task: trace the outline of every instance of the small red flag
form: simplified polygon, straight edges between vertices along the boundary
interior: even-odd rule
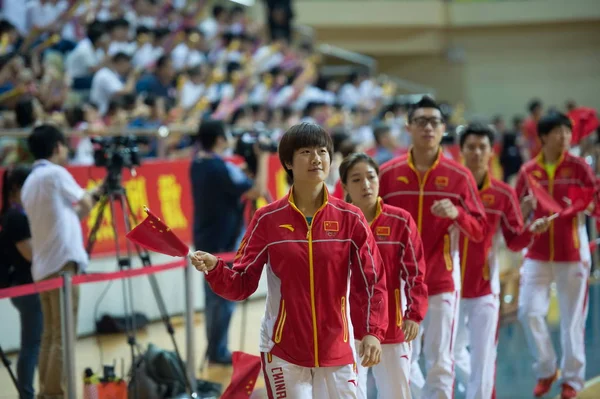
[[[549,213],[559,213],[563,211],[563,209],[556,201],[532,176],[528,174],[527,177],[531,194],[536,198],[538,207],[541,207],[542,210]]]
[[[575,186],[568,187],[568,197],[571,201],[571,204],[560,213],[560,217],[568,217],[573,216],[580,212],[585,211],[594,198],[595,192],[594,188],[579,187]]]
[[[188,246],[178,237],[174,234],[172,230],[157,217],[148,210],[150,209],[144,208],[148,216],[125,236],[133,242],[149,250],[160,253],[176,257],[186,257],[189,252]]]
[[[249,399],[254,389],[255,384],[261,369],[261,361],[260,357],[237,351],[232,353],[233,374],[229,385],[221,397],[221,399]]]
[[[573,125],[572,132],[572,145],[578,145],[580,141],[593,133],[600,127],[600,120],[599,120],[595,109],[586,107],[578,107],[568,113],[568,116],[571,120]]]

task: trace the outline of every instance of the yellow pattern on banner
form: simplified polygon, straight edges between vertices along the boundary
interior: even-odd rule
[[[102,222],[97,232],[96,237],[96,241],[113,240],[115,238],[113,229],[112,228],[112,215],[108,203],[104,209],[103,218]],[[96,204],[90,213],[87,219],[86,224],[87,222],[88,231],[91,231],[98,217],[99,209],[99,204]],[[100,181],[88,180],[87,185],[88,190],[99,185],[102,182]]]
[[[158,178],[158,196],[161,203],[161,211],[166,225],[173,229],[186,228],[188,227],[188,221],[184,215],[181,206],[182,187],[178,182],[174,174],[170,174],[166,175],[160,175]]]

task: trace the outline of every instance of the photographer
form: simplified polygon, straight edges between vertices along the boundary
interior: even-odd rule
[[[239,238],[243,232],[243,212],[242,197],[255,199],[266,193],[267,154],[260,150],[258,144],[254,146],[257,158],[257,169],[254,182],[238,167],[222,158],[231,147],[224,123],[215,119],[201,122],[197,137],[202,148],[192,163],[190,173],[194,207],[194,243],[196,248],[209,249],[214,253],[232,252],[236,250]],[[210,363],[223,364],[231,364],[231,354],[227,346],[229,326],[235,303],[222,298],[214,293],[205,281],[205,309],[208,347],[207,356]]]
[[[57,277],[63,272],[77,273],[86,269],[88,261],[88,256],[85,250],[80,220],[87,216],[102,193],[102,186],[86,191],[77,184],[71,174],[64,168],[68,160],[68,150],[64,134],[55,126],[46,124],[35,127],[28,138],[29,148],[36,161],[21,190],[21,196],[23,207],[29,219],[32,247],[32,277],[36,282]],[[43,317],[43,330],[39,361],[39,397],[63,397],[65,393],[63,389],[65,380],[63,374],[62,336],[60,310],[60,290],[52,290],[40,294]],[[73,291],[73,311],[76,326],[79,293],[79,286],[74,286]]]

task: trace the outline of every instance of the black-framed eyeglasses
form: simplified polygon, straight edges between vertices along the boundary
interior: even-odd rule
[[[424,128],[429,124],[431,124],[432,128],[436,128],[442,124],[443,124],[443,120],[439,119],[441,118],[433,117],[429,118],[425,117],[418,117],[413,119],[411,123],[412,123],[419,127],[420,128]]]

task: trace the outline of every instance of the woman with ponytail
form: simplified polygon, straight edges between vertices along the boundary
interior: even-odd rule
[[[379,171],[377,163],[365,153],[352,153],[343,160],[339,168],[340,180],[346,195],[346,199],[361,210],[369,224],[383,260],[388,297],[388,312],[389,324],[382,345],[381,362],[373,367],[373,371],[379,398],[410,399],[411,395],[409,385],[412,351],[410,342],[417,337],[419,326],[427,310],[427,289],[423,279],[425,272],[425,264],[421,239],[415,223],[408,211],[385,204],[379,196]],[[351,289],[350,296],[351,317],[356,339],[361,339],[364,334],[363,323],[357,322],[356,314],[355,296],[359,291]],[[358,399],[367,399],[367,368],[358,363]]]
[[[31,246],[31,238],[28,220],[23,210],[20,197],[22,187],[31,170],[28,166],[16,166],[5,171],[2,180],[2,204],[0,210],[0,271],[2,288],[32,283],[31,268],[32,251]],[[21,347],[17,364],[17,375],[22,399],[34,398],[33,380],[38,361],[43,325],[43,317],[39,293],[10,299],[19,312],[21,328]]]

